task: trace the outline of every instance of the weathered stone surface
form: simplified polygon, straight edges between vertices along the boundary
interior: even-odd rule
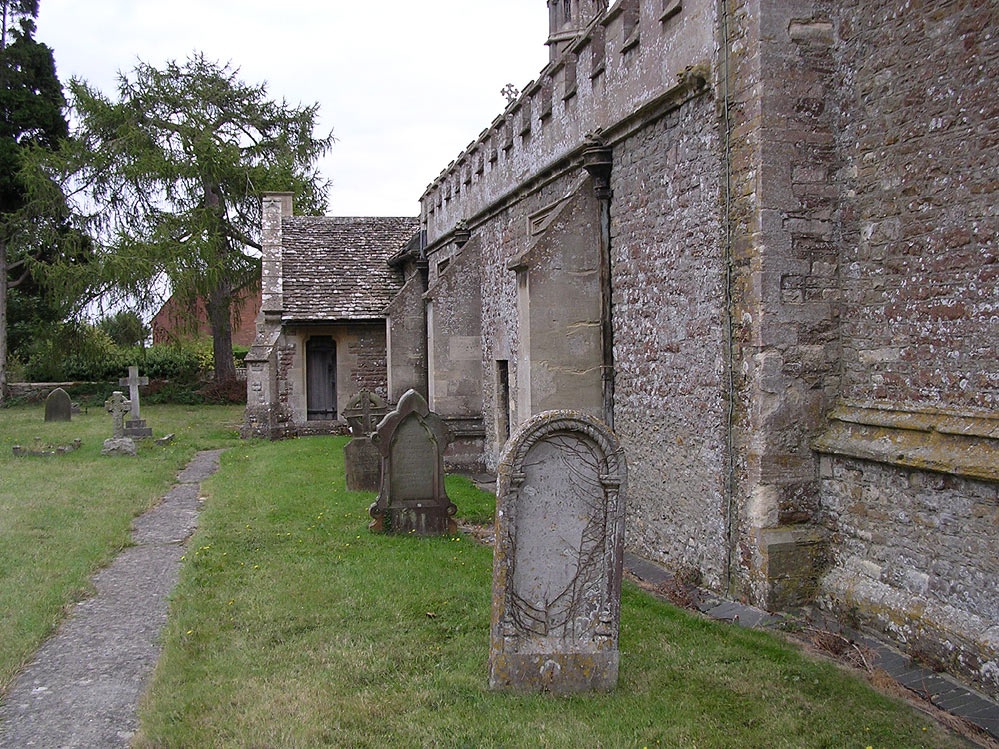
[[[626,469],[623,451],[612,432],[593,417],[579,411],[547,411],[527,421],[508,444],[499,467],[497,505],[497,535],[494,564],[489,680],[491,689],[561,693],[613,689],[617,682],[619,657],[620,593],[623,557]]]
[[[124,437],[124,431],[125,427],[124,422],[125,415],[130,412],[130,403],[120,391],[114,391],[110,397],[105,402],[105,409],[112,415],[113,433],[113,438],[119,438]]]
[[[378,499],[368,508],[372,517],[371,530],[424,535],[437,535],[456,532],[457,528],[453,516],[457,508],[448,498],[444,484],[444,453],[450,440],[449,430],[439,416],[430,411],[424,398],[414,390],[409,390],[400,401],[395,410],[386,415],[371,438],[382,456],[381,483]]]
[[[350,399],[342,414],[350,427],[352,439],[344,448],[346,487],[353,491],[378,491],[380,487],[381,471],[381,454],[370,438],[378,424],[388,411],[388,405],[381,397],[369,391],[362,390]]]
[[[137,456],[137,448],[134,441],[129,437],[114,437],[104,441],[101,453],[103,455]]]
[[[67,392],[61,388],[56,388],[47,396],[45,404],[45,414],[44,419],[46,422],[55,421],[71,421],[72,409],[72,402]]]

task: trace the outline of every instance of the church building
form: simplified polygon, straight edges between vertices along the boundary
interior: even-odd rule
[[[628,468],[626,543],[631,552],[699,578],[705,586],[774,611],[813,601],[874,629],[999,696],[999,214],[998,11],[993,3],[958,2],[932,9],[894,0],[617,0],[548,0],[550,63],[423,192],[419,221],[401,226],[390,261],[371,278],[397,273],[380,312],[367,307],[357,321],[370,324],[384,312],[385,394],[397,400],[402,383],[418,388],[458,436],[452,466],[493,471],[506,441],[532,415],[551,408],[581,409],[611,425],[624,447]],[[296,384],[308,381],[309,340],[326,337],[344,351],[343,329],[310,310],[289,313],[291,269],[284,267],[284,303],[268,288],[265,256],[264,321],[256,363],[301,368]],[[296,420],[308,419],[301,388],[295,384],[286,401]],[[298,266],[317,286],[340,265]],[[248,414],[269,385],[251,377]],[[283,365],[282,352],[293,339],[297,357]]]

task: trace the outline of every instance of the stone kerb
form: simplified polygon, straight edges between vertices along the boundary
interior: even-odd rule
[[[410,389],[401,398],[395,410],[386,415],[370,438],[381,454],[381,479],[378,499],[368,508],[372,519],[368,529],[376,532],[411,533],[422,535],[439,535],[456,532],[457,527],[453,517],[457,509],[447,496],[444,483],[444,453],[451,440],[450,430],[438,415],[430,411],[427,402],[417,391]]]
[[[626,478],[624,451],[608,427],[590,415],[576,410],[546,411],[528,420],[506,446],[499,466],[489,666],[490,689],[563,694],[587,691],[609,691],[617,685],[619,658],[620,598],[623,561]]]

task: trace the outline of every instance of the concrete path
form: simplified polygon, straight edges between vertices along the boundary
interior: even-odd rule
[[[132,545],[93,578],[96,595],[78,604],[56,634],[42,645],[32,662],[14,682],[0,710],[0,747],[89,748],[125,747],[137,728],[137,706],[160,653],[159,636],[167,618],[167,597],[177,581],[185,544],[195,529],[199,507],[200,482],[218,470],[220,450],[199,452],[178,476],[177,483],[158,505],[134,521]]]

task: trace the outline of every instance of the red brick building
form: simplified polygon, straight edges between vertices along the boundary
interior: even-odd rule
[[[199,297],[193,306],[181,303],[175,296],[171,296],[151,320],[151,325],[154,345],[211,337],[211,331],[203,301]],[[255,320],[261,304],[261,291],[257,289],[244,298],[241,304],[234,309],[232,317],[232,341],[234,346],[248,347],[252,345],[255,334]]]

